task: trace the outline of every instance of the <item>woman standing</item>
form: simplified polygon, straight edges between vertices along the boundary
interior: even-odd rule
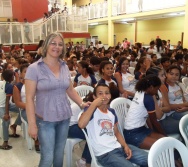
[[[63,159],[64,149],[66,142],[67,137],[70,118],[72,114],[71,111],[70,104],[68,100],[67,95],[76,103],[82,108],[83,107],[87,106],[87,104],[82,102],[82,100],[74,89],[71,83],[71,77],[67,65],[61,59],[64,54],[65,50],[64,43],[64,39],[60,33],[51,33],[45,40],[43,45],[42,58],[36,62],[30,65],[26,73],[25,81],[26,91],[26,109],[28,121],[28,131],[30,136],[36,140],[38,136],[41,147],[41,157],[39,167],[51,167],[52,165],[55,167],[63,167]],[[34,103],[35,95],[36,97],[36,108]]]

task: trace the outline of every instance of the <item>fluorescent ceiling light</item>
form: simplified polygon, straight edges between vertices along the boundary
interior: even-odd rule
[[[100,23],[91,23],[88,25],[98,25]]]
[[[124,22],[120,22],[123,24],[129,24],[125,21],[122,21]]]
[[[133,18],[126,18],[128,19],[123,19],[120,21],[125,22],[136,20]]]
[[[167,15],[173,16],[184,15],[185,15],[185,12],[178,12],[176,13],[171,13]]]

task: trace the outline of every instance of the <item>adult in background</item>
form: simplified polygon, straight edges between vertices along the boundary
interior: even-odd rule
[[[71,78],[68,67],[65,62],[61,60],[65,52],[64,39],[60,33],[53,33],[48,36],[44,42],[43,47],[42,54],[42,58],[37,61],[29,66],[25,76],[26,96],[26,109],[28,121],[28,131],[30,136],[35,139],[39,138],[39,141],[41,145],[41,156],[40,160],[39,167],[51,167],[52,165],[55,167],[63,167],[63,161],[64,149],[66,142],[69,126],[70,118],[72,114],[69,101],[67,95],[77,104],[82,108],[87,106],[87,103],[83,103],[81,98],[74,89],[71,82]],[[35,95],[36,97],[36,108],[34,103]]]
[[[24,20],[24,31],[25,37],[27,40],[27,42],[31,42],[31,38],[30,40],[29,35],[30,29],[29,24],[26,18]]]

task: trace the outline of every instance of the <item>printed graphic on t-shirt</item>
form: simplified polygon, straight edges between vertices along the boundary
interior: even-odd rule
[[[86,85],[90,86],[90,83],[89,83],[85,81],[80,81],[79,80],[78,85]]]
[[[127,78],[129,81],[129,85],[136,83],[135,82],[135,80],[133,76],[128,76]]]
[[[113,136],[114,135],[113,130],[113,126],[111,120],[107,119],[101,119],[99,120],[98,121],[98,125],[102,128],[100,133],[99,136],[101,136],[105,134],[111,136]]]
[[[181,90],[180,90],[173,92],[175,97],[175,100],[180,99],[182,99],[182,94]]]

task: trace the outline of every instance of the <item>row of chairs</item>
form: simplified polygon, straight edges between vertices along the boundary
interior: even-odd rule
[[[173,137],[169,137],[163,138],[157,141],[152,147],[149,152],[149,161],[148,159],[149,166],[153,167],[157,167],[158,163],[158,167],[165,166],[173,166],[174,161],[173,156],[173,149],[176,149],[180,152],[180,156],[181,154],[183,164],[188,164],[186,159],[184,155],[187,155],[184,153],[188,152],[187,147],[188,149],[188,114],[181,119],[179,126],[180,130],[180,131],[184,140],[186,144],[187,148],[179,141],[177,141],[181,138],[179,134],[175,134],[171,135]],[[115,109],[116,113],[118,117],[119,130],[123,135],[123,131],[125,119],[126,116],[131,103],[132,102],[128,99],[124,98],[119,98],[115,99],[111,102],[110,107]],[[84,132],[89,147],[92,158],[92,165],[90,166],[100,166],[97,162],[97,161],[94,155],[92,148],[90,144],[89,138],[83,128],[83,134]],[[87,87],[83,86],[77,86],[79,87],[75,87],[80,90],[83,89],[87,89]],[[157,150],[156,148],[159,148],[159,146],[164,149]],[[87,95],[87,93],[85,94],[80,94],[78,95],[83,96]],[[157,153],[160,156],[156,156]],[[160,165],[162,164],[167,164],[165,165]],[[178,148],[182,148],[181,149],[177,149]],[[84,90],[80,91],[83,92],[83,91]],[[152,157],[155,156],[155,158]],[[163,157],[166,156],[166,158]],[[168,143],[170,144],[165,144]]]
[[[159,167],[166,166],[173,167],[175,166],[174,161],[174,150],[175,148],[179,152],[182,159],[182,162],[184,166],[188,165],[187,152],[188,154],[188,115],[186,115],[181,119],[179,127],[180,125],[180,131],[183,137],[187,147],[184,145],[178,140],[172,137],[165,137],[160,139],[156,142],[153,145],[149,151],[148,164],[151,167]],[[129,105],[130,107],[131,102],[129,99],[121,98],[117,98],[111,102],[110,107],[115,109],[116,113],[118,117],[119,129],[122,134],[123,125],[124,125],[123,115],[125,115],[125,117],[128,110]],[[90,151],[92,158],[92,166],[98,167],[102,167],[98,163],[94,155],[93,150],[90,143],[90,140],[86,133],[84,129],[82,129],[85,135]]]

